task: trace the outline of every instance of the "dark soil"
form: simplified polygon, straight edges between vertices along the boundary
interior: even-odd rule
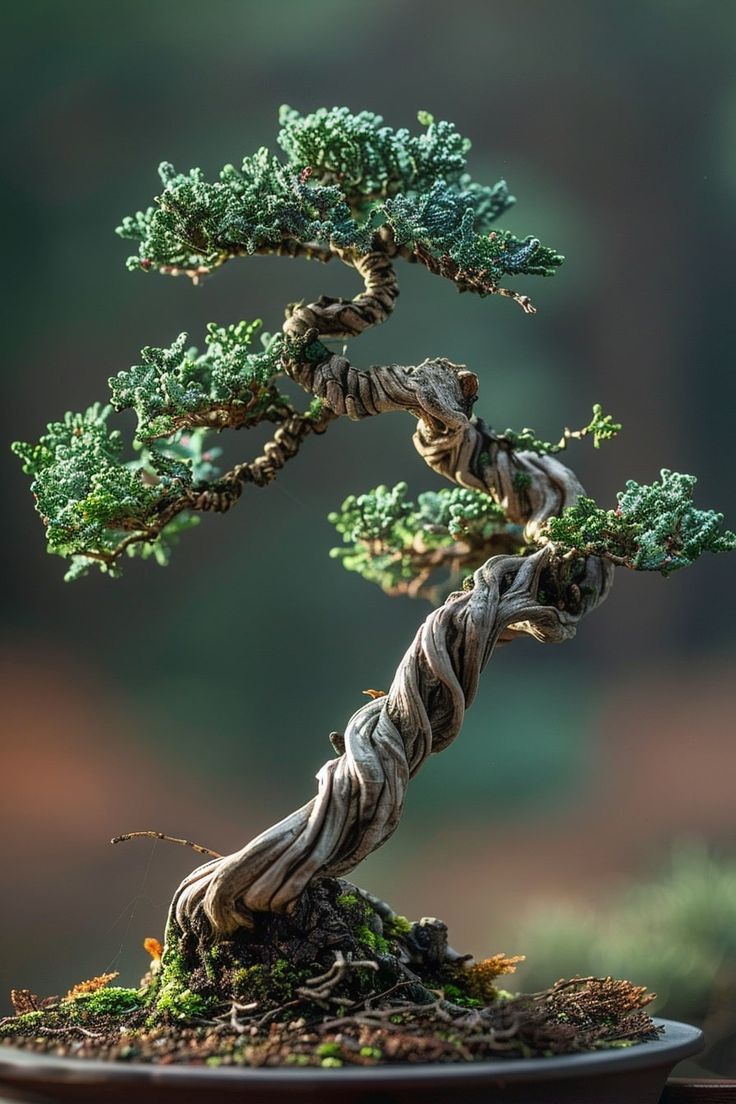
[[[241,933],[226,942],[211,940],[204,931],[169,929],[163,961],[155,953],[152,968],[135,990],[109,986],[110,976],[84,983],[62,998],[39,999],[25,990],[14,991],[16,1015],[0,1021],[0,1043],[58,1055],[167,1064],[339,1066],[405,1062],[467,1062],[492,1058],[545,1056],[629,1045],[657,1037],[658,1031],[644,1009],[653,997],[632,983],[608,978],[574,978],[536,994],[515,995],[497,986],[498,978],[513,972],[516,960],[500,955],[476,963],[448,948],[445,924],[430,918],[412,923],[345,881],[326,880],[315,885],[292,917],[263,916],[253,933]]]

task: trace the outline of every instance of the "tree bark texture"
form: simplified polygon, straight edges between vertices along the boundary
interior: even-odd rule
[[[317,796],[232,855],[213,859],[191,873],[178,888],[170,918],[181,929],[206,926],[218,936],[252,926],[254,912],[290,910],[313,878],[345,875],[390,837],[401,819],[408,783],[431,754],[444,750],[459,735],[465,712],[475,699],[479,678],[497,643],[525,633],[545,642],[563,641],[574,635],[579,618],[606,598],[612,579],[612,565],[594,556],[578,563],[574,577],[565,563],[544,543],[528,556],[493,556],[474,573],[472,589],[454,593],[423,622],[400,664],[387,695],[368,702],[351,717],[344,734],[345,752],[327,762],[317,774]],[[573,502],[583,490],[573,473],[552,456],[515,451],[471,411],[479,388],[475,374],[438,357],[414,366],[386,365],[361,371],[341,355],[328,353],[318,361],[292,354],[284,362],[285,371],[311,394],[322,399],[331,413],[359,420],[389,411],[406,411],[418,420],[413,443],[431,468],[455,484],[487,493],[503,506],[510,521],[525,526],[526,539],[536,542],[545,521]],[[353,300],[326,298],[290,308],[283,333],[307,346],[315,338],[348,338],[387,318],[399,293],[390,258],[379,250],[359,259],[341,256],[364,276],[365,290]]]

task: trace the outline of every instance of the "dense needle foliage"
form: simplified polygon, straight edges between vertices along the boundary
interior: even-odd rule
[[[501,278],[552,274],[564,258],[531,234],[521,238],[495,225],[515,201],[503,179],[487,186],[472,179],[466,163],[471,143],[450,123],[419,112],[420,133],[391,128],[376,114],[333,107],[305,115],[285,106],[280,110],[279,156],[263,147],[209,181],[199,167],[180,173],[165,161],[160,167],[161,191],[151,206],[123,219],[117,233],[138,245],[128,267],[201,278],[233,257],[271,252],[325,261],[335,255],[354,265],[371,252],[415,262],[452,281],[460,291],[509,295],[530,311],[528,297],[500,286]],[[277,388],[295,339],[265,334],[253,345],[260,321],[208,326],[203,351],[190,347],[183,333],[167,348],[144,347],[140,362],[110,379],[111,400],[52,423],[38,444],[16,443],[47,533],[48,550],[70,559],[69,579],[97,564],[104,572],[119,574],[122,555],[152,555],[163,564],[178,533],[196,522],[196,511],[229,509],[247,480],[264,485],[295,452],[308,432],[320,432],[333,413],[320,397],[298,412]],[[437,595],[426,583],[437,569],[453,585],[495,551],[519,551],[524,545],[521,529],[507,521],[502,507],[480,492],[460,489],[420,494],[415,503],[408,501],[404,484],[350,498],[332,518],[344,543],[334,554],[347,566],[390,592]],[[720,529],[721,516],[691,504],[693,477],[664,472],[661,481],[645,487],[630,481],[612,512],[584,497],[549,524],[546,536],[562,553],[606,555],[633,568],[669,573],[705,552],[732,549],[735,537]],[[245,463],[229,473],[219,473],[211,435],[226,428],[250,428],[266,420],[279,427],[256,472]],[[498,435],[505,447],[545,455],[560,451],[572,439],[590,435],[596,448],[622,428],[596,404],[590,424],[551,443],[527,428]],[[110,421],[114,411],[134,410],[138,428],[129,446]],[[330,356],[330,349],[313,335],[299,355],[317,361]]]

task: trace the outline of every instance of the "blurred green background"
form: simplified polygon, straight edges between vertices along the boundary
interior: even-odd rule
[[[438,484],[413,452],[406,417],[335,426],[265,491],[249,489],[231,516],[209,518],[184,538],[169,569],[132,561],[119,582],[96,576],[65,586],[62,561],[50,558],[10,439],[36,439],[47,421],[106,396],[106,377],[134,362],[142,344],[167,344],[183,329],[200,341],[206,322],[258,317],[275,329],[289,300],[356,291],[352,273],[270,257],[232,264],[202,286],[124,270],[128,247],[111,232],[121,216],[151,202],[159,160],[215,171],[275,138],[277,108],[340,104],[379,111],[392,126],[413,125],[419,108],[453,120],[473,141],[470,171],[486,183],[505,175],[519,201],[503,224],[559,247],[569,258],[554,280],[525,282],[540,311],[530,319],[508,301],[456,295],[451,285],[405,265],[399,308],[389,323],[352,344],[351,357],[361,364],[445,355],[481,376],[480,413],[496,427],[532,425],[547,438],[586,421],[594,400],[624,423],[625,433],[599,452],[580,445],[569,459],[591,494],[608,503],[627,477],[649,482],[663,466],[699,474],[699,502],[725,510],[733,526],[734,311],[732,253],[736,189],[736,7],[711,0],[374,1],[369,7],[344,0],[245,2],[34,0],[5,9],[2,65],[5,363],[3,454],[6,476],[2,728],[3,907],[0,911],[0,993],[22,985],[46,995],[112,967],[130,984],[146,969],[142,938],[162,933],[168,899],[193,860],[191,852],[148,842],[110,849],[112,834],[150,826],[227,852],[312,796],[314,772],[332,752],[326,736],[363,703],[363,687],[385,687],[428,606],[386,597],[327,558],[334,539],[325,515],[349,493],[405,477],[415,492]],[[732,564],[720,556],[668,579],[621,573],[610,601],[560,650],[521,641],[495,658],[460,739],[414,781],[402,826],[388,847],[365,863],[355,878],[409,915],[440,914],[462,951],[527,953],[519,985],[545,984],[566,970],[620,970],[665,992],[665,1012],[708,1022],[717,1045],[704,1065],[736,1075],[736,1028],[726,1009],[733,996],[736,840]],[[687,880],[689,905],[675,905],[680,945],[698,951],[684,966],[659,918],[660,888]],[[654,881],[641,918],[634,920],[627,886]],[[261,436],[224,441],[228,458],[255,455]],[[676,979],[689,969],[698,993]]]

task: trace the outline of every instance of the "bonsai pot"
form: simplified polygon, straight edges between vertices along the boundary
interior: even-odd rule
[[[487,1104],[657,1104],[669,1074],[677,1062],[700,1051],[703,1046],[702,1031],[689,1025],[665,1020],[655,1021],[666,1029],[660,1038],[627,1048],[603,1050],[560,1057],[433,1065],[425,1064],[331,1069],[234,1068],[117,1063],[40,1055],[10,1047],[0,1048],[0,1091],[8,1100],[34,1102],[111,1102],[145,1104],[279,1104],[344,1104],[403,1104],[410,1101],[425,1104]]]

